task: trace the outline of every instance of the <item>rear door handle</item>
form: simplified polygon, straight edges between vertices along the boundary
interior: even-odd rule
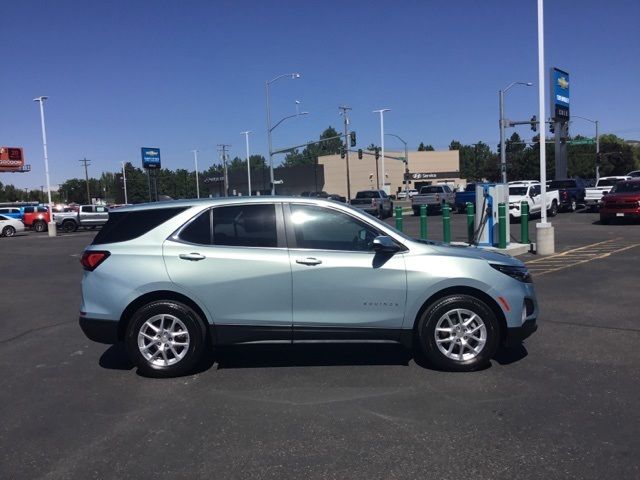
[[[309,258],[297,259],[296,258],[296,263],[305,265],[312,266],[318,265],[322,263],[322,261],[318,259],[311,257],[307,257]]]
[[[202,260],[206,258],[205,256],[195,252],[191,252],[193,253],[184,254],[180,254],[179,257],[180,259],[192,261],[198,261]]]

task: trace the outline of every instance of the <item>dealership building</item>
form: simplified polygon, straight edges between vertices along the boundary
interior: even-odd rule
[[[408,189],[417,188],[434,183],[447,183],[451,185],[467,184],[460,177],[459,151],[455,150],[449,151],[408,151]],[[357,154],[351,152],[349,160],[350,193],[353,197],[357,191],[377,188],[378,182],[382,186],[382,157],[378,161],[377,167],[375,156],[364,152],[363,158],[359,160]],[[336,193],[347,197],[347,170],[346,159],[342,159],[340,155],[320,156],[317,162],[323,166],[324,180],[323,190],[329,193]],[[399,159],[404,157],[404,152],[392,151],[385,151],[385,179],[384,184],[389,194],[394,194],[404,189],[405,171],[405,163]]]
[[[452,186],[465,185],[465,181],[460,178],[459,151],[408,151],[408,173],[405,171],[404,152],[392,151],[385,151],[385,188],[392,195],[405,188],[405,176],[409,189],[437,183],[446,183]],[[292,167],[279,167],[274,169],[274,177],[276,181],[276,193],[282,195],[299,195],[305,192],[323,191],[347,197],[347,161],[338,154],[319,157],[316,165],[304,165]],[[349,177],[350,191],[352,198],[358,190],[376,189],[379,181],[382,186],[382,157],[376,162],[375,156],[365,151],[361,160],[355,152],[349,154]],[[270,194],[270,177],[268,169],[252,169],[251,174],[252,194]],[[247,171],[235,171],[229,173],[229,195],[248,195]],[[212,196],[224,196],[224,177],[219,176],[203,179]]]

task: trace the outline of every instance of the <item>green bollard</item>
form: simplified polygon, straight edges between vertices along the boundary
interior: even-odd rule
[[[427,238],[427,209],[426,205],[421,205],[420,208],[420,239],[426,240]]]
[[[403,220],[402,207],[398,206],[399,207],[395,207],[395,225],[396,229],[402,232],[403,230]]]
[[[468,244],[472,244],[474,240],[475,226],[475,217],[474,204],[471,202],[467,202],[466,206],[467,218],[467,226]]]
[[[506,205],[503,203],[499,203],[499,236],[499,243],[498,247],[501,249],[506,249],[507,244],[506,231]]]
[[[450,216],[451,212],[451,207],[447,204],[442,206],[443,230],[443,239],[444,243],[450,243],[451,239],[451,226],[450,224],[451,220]]]
[[[520,218],[521,225],[521,243],[526,244],[530,244],[529,237],[529,227],[528,223],[529,219],[529,204],[525,201],[521,201],[521,220]]]

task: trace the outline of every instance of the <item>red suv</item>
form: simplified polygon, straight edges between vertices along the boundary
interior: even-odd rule
[[[607,195],[603,196],[600,211],[600,222],[604,225],[617,218],[623,218],[640,219],[640,178],[618,182]]]
[[[44,206],[28,206],[23,208],[23,222],[27,228],[31,228],[38,232],[43,232],[47,229],[47,225],[50,221],[50,216],[48,207]]]

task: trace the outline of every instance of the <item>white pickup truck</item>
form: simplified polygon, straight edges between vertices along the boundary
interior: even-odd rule
[[[426,205],[428,212],[437,211],[441,212],[444,205],[448,204],[453,211],[455,203],[455,194],[447,184],[438,184],[436,185],[430,185],[421,187],[418,195],[412,196],[412,209],[415,216],[420,215],[420,206]]]
[[[526,201],[529,206],[529,215],[540,214],[542,209],[541,190],[540,182],[534,181],[524,181],[520,182],[509,182],[509,213],[512,218],[521,218],[521,202]],[[559,194],[558,190],[546,191],[546,204],[547,214],[551,217],[555,216],[558,212],[559,200]]]
[[[585,189],[585,205],[587,210],[596,210],[603,196],[609,193],[611,189],[617,182],[630,179],[632,177],[626,176],[608,176],[599,178],[594,188],[593,186]]]

